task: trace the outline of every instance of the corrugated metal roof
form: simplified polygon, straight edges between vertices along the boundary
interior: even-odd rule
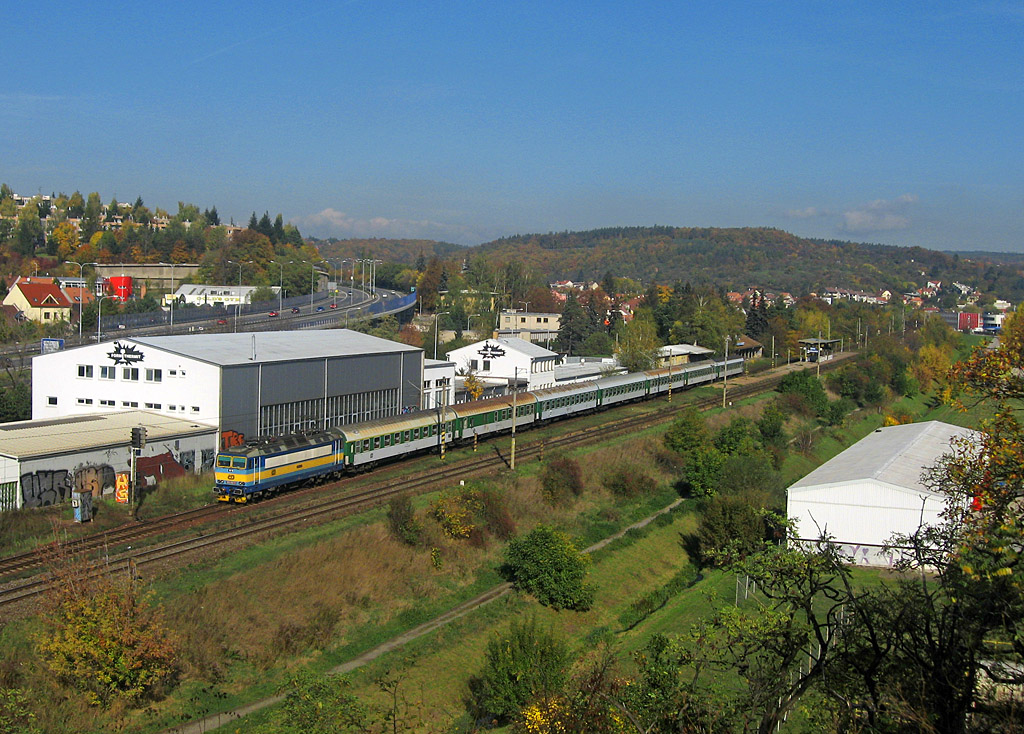
[[[976,442],[980,441],[980,434],[969,429],[937,421],[900,425],[878,429],[790,486],[790,490],[871,479],[916,491],[931,492],[922,481],[922,475],[944,455],[952,452],[951,441],[955,438],[969,438]]]
[[[251,333],[197,334],[151,337],[133,337],[121,339],[222,366],[290,361],[343,356],[421,351],[418,348],[345,329],[309,331],[272,331]]]
[[[557,353],[538,345],[523,339],[516,337],[504,337],[491,340],[499,343],[511,349],[513,349],[533,358],[543,358],[558,357]]]
[[[69,453],[114,445],[124,445],[130,442],[132,428],[140,426],[147,428],[147,443],[173,437],[216,432],[217,427],[146,411],[133,410],[113,413],[72,416],[57,419],[24,421],[0,424],[0,455],[23,459],[41,456]]]

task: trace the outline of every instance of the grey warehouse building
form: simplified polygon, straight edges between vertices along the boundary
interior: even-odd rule
[[[377,419],[420,408],[424,358],[422,349],[348,330],[312,330],[125,338],[36,357],[33,361],[33,419],[143,409],[217,426],[222,448],[260,436],[277,435]]]

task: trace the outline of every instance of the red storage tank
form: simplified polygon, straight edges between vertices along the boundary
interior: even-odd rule
[[[113,295],[119,300],[123,302],[127,301],[132,295],[132,276],[111,276],[108,280]]]

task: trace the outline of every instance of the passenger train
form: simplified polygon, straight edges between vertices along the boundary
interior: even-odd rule
[[[335,427],[326,430],[258,440],[220,452],[216,458],[214,491],[219,501],[245,503],[301,483],[328,478],[371,467],[379,462],[510,431],[515,420],[516,430],[667,393],[670,381],[675,390],[743,374],[743,359],[709,362],[619,375],[494,398],[409,413],[378,420]]]

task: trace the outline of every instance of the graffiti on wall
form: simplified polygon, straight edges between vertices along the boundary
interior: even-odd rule
[[[21,475],[22,506],[27,507],[36,507],[47,506],[60,503],[70,499],[73,485],[71,474],[66,470],[42,470],[30,473]]]
[[[79,491],[89,491],[94,497],[98,497],[105,493],[113,490],[116,480],[116,470],[108,464],[101,465],[88,465],[77,467],[74,472],[74,487]]]
[[[186,475],[186,470],[174,457],[171,450],[158,455],[138,458],[136,470],[139,481],[146,486],[153,486],[165,480],[180,477]]]
[[[200,471],[204,472],[212,470],[214,466],[215,452],[213,449],[201,449],[201,466]]]
[[[222,449],[228,449],[237,446],[245,445],[245,438],[244,434],[233,430],[222,431],[221,438],[221,445]]]

